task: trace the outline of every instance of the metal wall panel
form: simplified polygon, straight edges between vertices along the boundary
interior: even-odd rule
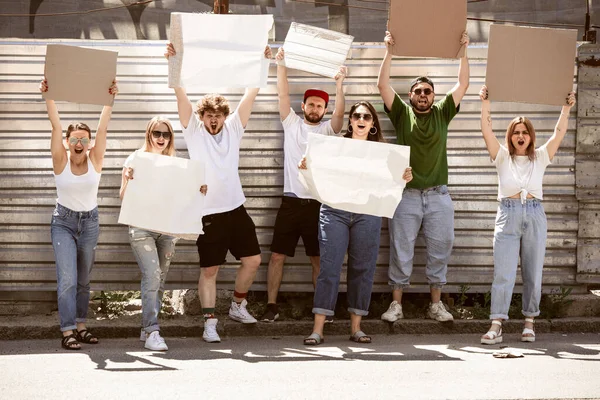
[[[50,40],[46,41],[3,39],[0,45],[0,291],[36,291],[55,290],[55,270],[49,231],[50,214],[56,197],[49,150],[50,124],[37,86],[42,76],[46,43],[62,43],[118,50],[118,77],[120,92],[116,100],[109,129],[108,146],[99,194],[101,233],[91,288],[109,290],[139,288],[140,274],[128,242],[126,227],[118,225],[120,173],[124,159],[142,144],[146,122],[156,114],[164,114],[172,120],[177,131],[176,145],[180,156],[187,157],[184,140],[180,134],[174,92],[167,87],[167,64],[163,57],[164,42]],[[450,190],[455,204],[456,239],[448,275],[448,290],[457,292],[462,284],[486,293],[490,289],[493,269],[492,242],[496,203],[497,180],[495,169],[490,163],[479,128],[479,90],[484,81],[487,49],[484,45],[470,45],[471,85],[461,105],[461,111],[450,125],[448,145]],[[272,230],[283,187],[283,135],[278,113],[275,68],[272,63],[268,87],[259,93],[242,145],[240,160],[240,175],[248,201],[246,205],[257,226],[263,261],[252,290],[264,290]],[[544,180],[545,206],[549,222],[548,246],[545,265],[544,290],[549,291],[561,286],[574,286],[577,292],[586,288],[576,282],[578,220],[578,204],[575,194],[575,121],[572,117],[567,135]],[[384,109],[375,83],[384,51],[381,43],[355,43],[348,61],[350,74],[345,83],[347,111],[355,100],[370,100],[380,112]],[[458,61],[449,60],[411,59],[394,58],[391,76],[398,93],[405,96],[410,80],[417,75],[429,75],[435,81],[438,94],[450,90],[457,80]],[[518,115],[527,115],[533,121],[540,142],[550,137],[560,111],[557,107],[503,103],[493,105],[494,130],[501,139],[509,120]],[[196,286],[199,270],[195,243],[180,241],[166,282],[168,288],[192,288]],[[312,291],[309,259],[300,246],[295,257],[287,259],[281,291]],[[313,86],[335,93],[333,80],[291,70],[289,76],[293,108],[299,112],[304,90]],[[63,121],[82,120],[95,128],[102,107],[61,103],[58,107]],[[377,266],[375,291],[387,291],[387,267],[389,256],[389,237],[385,221]],[[412,291],[428,291],[424,272],[425,256],[424,240],[418,238]],[[237,264],[232,257],[219,275],[219,287],[232,288]],[[394,131],[383,112],[380,117],[386,138],[394,141]],[[236,89],[223,94],[236,106],[244,91]],[[202,94],[193,92],[188,95],[193,102]],[[521,291],[519,277],[515,291]]]

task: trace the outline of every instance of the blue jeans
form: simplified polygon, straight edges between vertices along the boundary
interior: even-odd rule
[[[168,235],[148,231],[130,226],[129,231],[130,243],[137,262],[142,274],[141,288],[142,300],[142,321],[143,327],[146,333],[150,333],[159,330],[158,317],[161,308],[165,282],[171,260],[174,254],[175,245],[178,239]]]
[[[54,251],[57,273],[57,285],[58,307],[61,331],[67,331],[76,329],[76,323],[85,322],[89,305],[90,291],[90,274],[94,263],[95,251],[99,235],[98,208],[85,212],[79,212],[73,211],[57,203],[53,213],[51,224],[51,238]]]
[[[516,277],[519,255],[521,259],[521,271],[523,284],[522,307],[522,314],[527,317],[535,317],[540,314],[539,307],[541,297],[542,275],[545,254],[547,233],[547,219],[541,202],[536,199],[528,199],[523,205],[520,199],[506,199],[501,200],[497,212],[494,235],[494,276],[491,294],[491,319],[507,319]]]
[[[452,201],[446,185],[442,185],[426,189],[418,189],[406,188],[403,193],[402,199],[396,210],[393,218],[389,222],[390,244],[390,263],[388,271],[389,285],[396,289],[400,289],[410,286],[410,279],[413,269],[414,252],[415,244],[419,231],[422,225],[427,251],[426,274],[429,285],[433,288],[440,288],[446,284],[447,267],[450,259],[454,238],[454,210]]]
[[[346,251],[348,252],[347,287],[348,311],[356,315],[363,316],[368,314],[379,247],[381,226],[381,217],[353,213],[335,209],[323,204],[320,211],[319,235],[320,253],[320,271],[316,283],[312,313],[332,316],[336,305],[342,268]]]

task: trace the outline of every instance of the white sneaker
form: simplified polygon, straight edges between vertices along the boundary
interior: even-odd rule
[[[234,320],[246,324],[253,324],[258,322],[254,317],[249,314],[246,308],[247,302],[245,298],[239,306],[235,301],[232,301],[231,306],[229,312],[229,317]]]
[[[391,322],[395,322],[399,319],[403,319],[404,318],[401,304],[396,301],[393,301],[390,305],[387,311],[381,315],[381,319],[385,321]]]
[[[164,351],[169,350],[164,340],[160,335],[159,331],[152,331],[146,338],[144,348],[154,351]]]
[[[217,332],[217,327],[218,319],[214,318],[208,318],[204,323],[204,331],[202,336],[204,341],[210,343],[219,343],[221,340]]]
[[[140,337],[140,341],[145,342],[147,338],[147,335],[143,327],[141,330]]]
[[[436,320],[440,322],[453,321],[453,316],[446,309],[442,301],[437,302],[439,303],[431,303],[428,310],[428,318]]]

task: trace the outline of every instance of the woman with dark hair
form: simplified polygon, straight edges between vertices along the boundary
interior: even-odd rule
[[[344,211],[322,204],[320,212],[319,233],[320,255],[320,269],[315,289],[313,311],[315,315],[313,333],[303,340],[305,345],[317,345],[323,342],[323,327],[327,316],[333,316],[338,294],[342,266],[346,252],[348,253],[347,283],[347,296],[351,321],[351,340],[357,343],[370,343],[372,339],[362,331],[360,326],[362,317],[368,314],[375,270],[379,247],[381,226],[381,217]],[[361,100],[350,108],[347,132],[344,137],[356,140],[364,140],[380,142],[384,141],[376,111],[370,103]],[[412,170],[408,167],[403,176],[408,183],[412,178]],[[302,169],[306,169],[305,159],[298,165]]]
[[[52,126],[51,141],[51,153],[58,198],[51,222],[51,238],[56,262],[58,303],[60,326],[63,335],[61,346],[68,350],[81,350],[80,343],[98,344],[98,338],[89,332],[85,325],[89,303],[90,291],[90,274],[94,261],[99,232],[97,197],[106,146],[107,127],[111,117],[112,106],[104,106],[98,125],[94,146],[90,148],[92,137],[90,128],[84,123],[70,124],[66,132],[66,140],[63,145],[60,117],[54,101],[46,99],[47,112]],[[40,92],[48,91],[48,82],[45,78],[39,85]],[[114,96],[118,91],[115,81],[107,90]]]
[[[504,146],[499,143],[492,129],[491,113],[487,87],[483,86],[479,94],[482,102],[481,119],[482,134],[492,161],[497,170],[499,183],[498,194],[499,203],[496,218],[494,236],[494,276],[491,293],[491,315],[492,325],[488,332],[481,337],[481,344],[496,344],[502,342],[502,321],[507,320],[520,256],[523,286],[522,305],[522,313],[526,318],[521,337],[522,342],[535,342],[534,320],[540,313],[539,307],[541,296],[542,274],[545,254],[547,233],[547,221],[542,202],[542,182],[546,167],[550,164],[567,130],[570,110],[576,101],[574,91],[568,94],[552,136],[545,144],[535,149],[535,131],[529,119],[522,117],[517,117],[512,120],[507,128]]]

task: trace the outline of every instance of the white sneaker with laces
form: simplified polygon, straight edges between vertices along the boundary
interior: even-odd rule
[[[431,303],[428,310],[428,317],[437,321],[442,322],[453,321],[453,316],[446,309],[442,301],[437,302],[439,303]]]
[[[247,300],[245,298],[242,303],[238,304],[234,301],[232,301],[229,312],[229,317],[233,320],[246,324],[253,324],[258,322],[253,316],[249,314],[246,308],[247,304]]]
[[[204,323],[203,340],[208,343],[219,343],[221,340],[217,332],[217,327],[218,319],[214,318],[208,318]]]
[[[164,340],[160,335],[159,331],[152,331],[146,338],[144,348],[154,351],[164,351],[169,350]]]
[[[404,318],[401,304],[396,301],[393,301],[390,305],[387,311],[381,315],[381,319],[385,321],[391,322],[395,322],[399,319],[403,319]]]
[[[140,341],[145,342],[147,338],[147,335],[143,327],[141,330],[140,337]]]

